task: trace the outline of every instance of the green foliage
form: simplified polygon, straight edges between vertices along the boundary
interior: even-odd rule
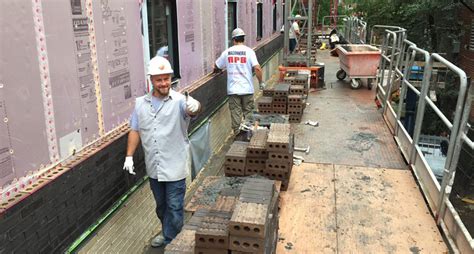
[[[386,25],[399,26],[407,29],[407,38],[415,43],[420,47],[432,52],[450,53],[450,43],[454,40],[459,40],[460,32],[460,27],[457,21],[458,12],[461,5],[455,0],[361,0],[357,2],[357,7],[354,11],[358,13],[362,13],[370,28],[374,25]]]

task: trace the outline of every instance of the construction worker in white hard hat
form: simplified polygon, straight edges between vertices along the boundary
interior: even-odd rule
[[[295,51],[297,43],[297,39],[300,35],[300,29],[299,24],[300,20],[295,19],[292,23],[289,30],[289,50],[292,54]],[[299,15],[295,15],[295,18],[301,18],[301,16]]]
[[[183,225],[184,208],[184,199],[186,188],[186,182],[187,172],[186,165],[189,148],[189,143],[187,131],[191,117],[199,113],[201,106],[199,102],[191,97],[171,90],[171,80],[173,72],[169,61],[161,56],[156,56],[149,62],[148,71],[153,88],[151,92],[136,99],[134,110],[131,117],[125,163],[123,168],[135,176],[133,158],[135,151],[141,141],[145,157],[146,172],[149,178],[150,185],[156,204],[156,213],[162,225],[162,232],[151,240],[152,247],[158,247],[170,243],[180,231]]]
[[[265,85],[262,79],[262,70],[260,66],[255,53],[254,50],[244,45],[245,37],[244,31],[240,28],[237,28],[232,31],[232,36],[233,46],[224,51],[216,61],[214,67],[214,71],[217,72],[225,68],[227,69],[227,92],[229,99],[229,106],[231,114],[232,129],[234,133],[234,137],[238,138],[240,124],[245,117],[252,113],[254,106],[254,101],[253,96],[254,92],[253,77],[253,72],[254,70],[258,80],[260,89],[264,89]]]

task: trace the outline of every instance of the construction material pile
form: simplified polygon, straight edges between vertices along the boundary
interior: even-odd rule
[[[275,181],[259,178],[248,177],[244,178],[236,177],[210,177],[210,181],[204,181],[202,186],[198,190],[190,203],[196,210],[181,232],[165,249],[165,253],[171,254],[200,253],[275,253],[278,236],[278,204],[279,194],[278,185]],[[210,189],[214,193],[217,185],[223,188],[218,191],[215,203],[203,207],[201,200]],[[237,183],[229,187],[222,182],[232,182]]]
[[[263,92],[263,96],[258,99],[257,102],[258,111],[263,114],[289,114],[289,123],[297,123],[301,121],[302,116],[305,105],[305,99],[308,95],[309,83],[309,74],[297,74],[297,72],[288,72],[289,76],[284,78],[282,82],[276,84],[273,88],[265,89]]]
[[[273,180],[278,180],[282,182],[282,190],[287,190],[293,164],[294,136],[291,132],[290,124],[271,123],[270,130],[266,129],[258,129],[253,132],[250,142],[234,141],[226,155],[224,166],[224,171],[226,176],[237,176],[260,175]]]

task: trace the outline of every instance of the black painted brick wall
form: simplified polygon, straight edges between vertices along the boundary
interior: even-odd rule
[[[14,252],[29,253],[55,253],[64,251],[70,244],[102,215],[121,196],[145,174],[142,149],[138,150],[135,156],[137,176],[130,175],[122,169],[124,160],[127,137],[123,135],[110,145],[98,151],[80,163],[4,212],[0,219],[0,253],[10,253]]]
[[[141,146],[135,154],[134,158],[137,175],[132,176],[122,169],[126,150],[127,135],[123,135],[114,142],[93,154],[83,161],[10,208],[0,215],[0,253],[54,253],[63,252],[90,226],[95,222],[128,190],[140,179],[145,175],[144,156]],[[190,125],[191,129],[212,113],[217,106],[226,99],[226,77],[225,73],[215,77],[193,92],[192,96],[201,102],[203,107],[203,113]],[[283,43],[282,37],[280,36],[256,51],[259,62],[263,63],[282,47]]]

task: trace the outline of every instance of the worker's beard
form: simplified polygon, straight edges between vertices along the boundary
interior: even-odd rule
[[[170,87],[171,86],[166,86],[164,87],[155,87],[154,91],[154,95],[160,97],[164,97],[169,95]]]

